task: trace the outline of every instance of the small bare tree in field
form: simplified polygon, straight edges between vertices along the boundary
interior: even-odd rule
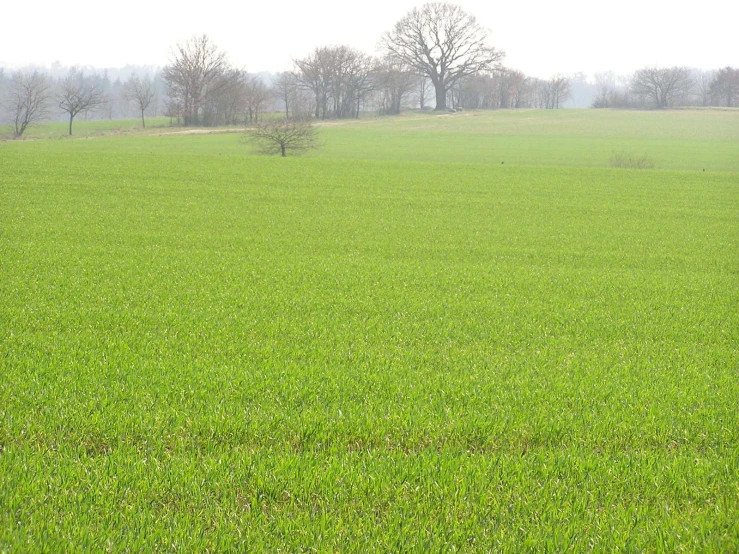
[[[304,118],[274,118],[257,124],[248,134],[251,141],[257,144],[262,153],[271,155],[279,154],[283,157],[287,156],[288,152],[300,152],[317,148],[318,145],[316,131],[310,119]]]
[[[141,116],[143,129],[146,127],[145,120],[145,111],[156,98],[156,91],[150,78],[140,79],[135,73],[128,81],[124,88],[124,97],[128,100],[134,102]]]
[[[83,73],[72,70],[66,78],[60,82],[57,97],[58,104],[62,111],[69,115],[69,135],[72,135],[73,120],[79,113],[89,111],[106,103],[107,99],[102,88],[96,79],[85,76]]]
[[[51,96],[51,84],[45,75],[34,71],[33,73],[27,72],[17,72],[12,75],[6,99],[6,104],[12,119],[11,123],[15,137],[20,138],[28,127],[46,118],[48,114],[48,103]]]

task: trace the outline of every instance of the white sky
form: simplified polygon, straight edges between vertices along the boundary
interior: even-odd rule
[[[0,65],[13,66],[32,64],[47,66],[58,60],[64,65],[88,65],[98,67],[121,67],[127,64],[165,65],[173,44],[194,34],[207,33],[217,45],[228,52],[231,62],[252,72],[289,70],[293,58],[305,55],[317,45],[347,44],[373,54],[379,39],[403,15],[422,0],[377,0],[361,3],[333,0],[241,0],[178,1],[138,0],[110,3],[88,0],[25,0],[3,0],[2,19],[4,23],[0,36]],[[490,31],[491,44],[506,51],[505,65],[542,78],[556,73],[593,72],[609,70],[624,74],[647,65],[682,65],[707,69],[739,64],[739,2],[731,0],[708,2],[668,2],[661,0],[570,0],[558,1],[463,0],[459,3]]]

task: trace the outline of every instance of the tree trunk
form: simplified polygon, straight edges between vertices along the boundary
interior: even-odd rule
[[[285,144],[282,144],[280,145],[281,149],[281,153],[282,157],[286,157],[286,151]]]
[[[144,110],[142,108],[141,114],[142,122],[142,126],[145,130],[145,123]]]
[[[72,131],[73,115],[70,114],[69,127],[69,136],[71,136],[72,135]]]
[[[438,111],[447,109],[446,98],[446,89],[442,83],[434,84],[436,95],[436,105],[435,110]]]

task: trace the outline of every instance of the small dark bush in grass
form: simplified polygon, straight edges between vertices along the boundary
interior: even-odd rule
[[[646,153],[640,156],[626,152],[613,152],[610,159],[610,166],[616,168],[647,169],[652,169],[656,166],[654,159]]]

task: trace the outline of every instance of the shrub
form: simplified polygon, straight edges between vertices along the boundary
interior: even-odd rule
[[[645,169],[652,169],[656,166],[654,159],[646,153],[640,156],[626,152],[613,152],[610,159],[610,166],[616,168]]]

